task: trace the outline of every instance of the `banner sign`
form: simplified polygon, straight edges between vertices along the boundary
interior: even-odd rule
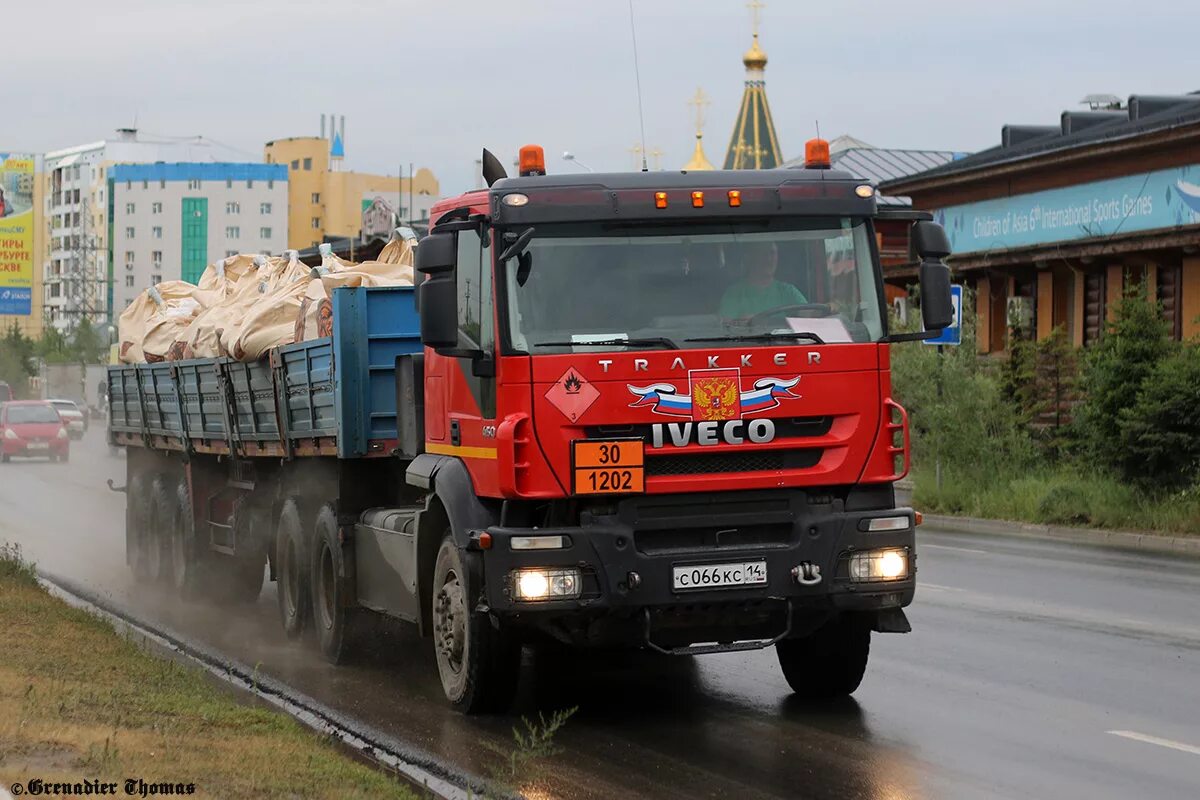
[[[33,197],[35,164],[33,155],[0,153],[0,315],[31,315],[34,261],[34,220]]]
[[[1196,164],[1021,195],[947,207],[934,212],[935,219],[946,228],[955,255],[1097,237],[1200,223],[1200,164]]]

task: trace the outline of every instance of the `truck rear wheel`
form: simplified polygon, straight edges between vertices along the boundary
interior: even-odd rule
[[[277,595],[282,627],[289,638],[298,638],[308,626],[311,609],[310,571],[305,532],[297,502],[290,498],[283,504],[277,529],[276,549]]]
[[[830,621],[807,637],[783,640],[776,644],[777,656],[787,682],[797,696],[807,700],[827,700],[850,695],[858,688],[864,675],[869,655],[870,627],[862,621],[852,617],[842,617]]]
[[[433,638],[438,669],[446,698],[458,709],[468,714],[501,711],[508,708],[515,694],[522,650],[510,633],[493,625],[487,614],[474,610],[479,588],[471,586],[463,555],[447,532],[436,559],[432,587]]]
[[[355,606],[355,597],[347,597],[346,571],[344,562],[345,554],[339,538],[339,528],[335,511],[330,505],[323,505],[317,513],[314,532],[314,556],[312,564],[313,619],[320,648],[326,659],[333,664],[343,663],[355,656],[365,637],[371,612]]]

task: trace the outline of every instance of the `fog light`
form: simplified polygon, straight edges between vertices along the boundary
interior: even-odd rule
[[[898,531],[907,530],[910,526],[910,522],[908,516],[895,516],[872,518],[866,521],[867,525],[866,530],[870,532],[875,532]]]
[[[849,577],[854,582],[867,582],[901,580],[909,577],[908,551],[904,549],[877,549],[853,553],[849,561]]]
[[[578,568],[528,568],[515,570],[511,574],[511,585],[514,599],[522,601],[534,601],[575,598],[581,595],[580,572]]]
[[[541,550],[564,549],[567,545],[567,537],[560,535],[547,535],[543,536],[514,536],[510,538],[510,549],[515,550]]]

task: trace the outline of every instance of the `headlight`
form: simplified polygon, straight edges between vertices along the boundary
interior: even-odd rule
[[[4,435],[5,439],[15,440],[20,438],[13,429],[9,428],[5,430]]]
[[[909,569],[908,550],[892,548],[868,550],[852,554],[849,560],[849,575],[852,582],[872,582],[902,580],[909,577]]]
[[[65,427],[58,430],[57,437],[60,439],[64,439],[68,438],[68,432]]]
[[[580,572],[578,568],[525,568],[512,571],[510,575],[510,582],[513,598],[520,601],[534,601],[577,598],[581,593]]]

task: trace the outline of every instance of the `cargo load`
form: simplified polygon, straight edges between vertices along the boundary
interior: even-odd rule
[[[181,280],[162,282],[142,292],[121,314],[118,321],[118,332],[120,344],[119,358],[125,363],[164,361],[178,336],[204,308],[213,304],[217,299],[216,293],[203,291],[195,285]]]

